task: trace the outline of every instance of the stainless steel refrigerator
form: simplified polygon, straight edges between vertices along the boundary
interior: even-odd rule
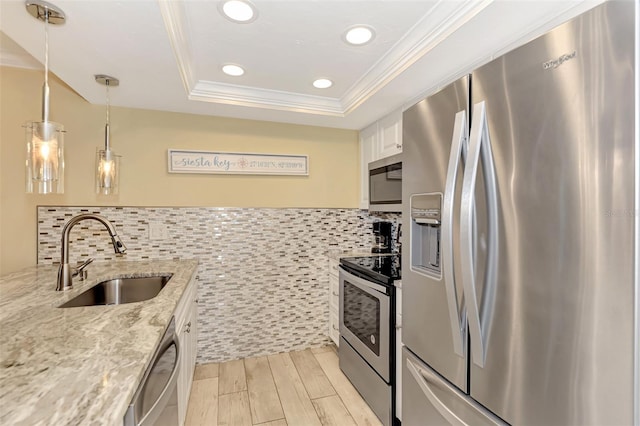
[[[636,21],[635,1],[607,2],[476,70],[405,111],[403,118],[403,223],[406,250],[402,260],[403,309],[402,420],[404,426],[447,424],[581,425],[629,425],[640,422],[638,383],[638,311],[640,290],[636,273],[638,254],[638,179]]]

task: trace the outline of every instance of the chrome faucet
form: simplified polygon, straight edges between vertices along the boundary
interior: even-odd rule
[[[62,232],[61,255],[61,261],[58,272],[58,277],[56,291],[68,290],[72,288],[72,277],[79,275],[82,277],[85,274],[84,269],[92,260],[90,259],[77,268],[72,268],[69,264],[69,235],[72,228],[81,221],[90,219],[95,220],[103,224],[110,234],[115,253],[126,253],[126,248],[118,235],[112,223],[104,217],[96,214],[80,214],[70,219],[65,225]]]

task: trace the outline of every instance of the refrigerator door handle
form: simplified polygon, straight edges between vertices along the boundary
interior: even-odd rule
[[[410,359],[406,359],[406,364],[409,371],[431,404],[446,421],[452,425],[457,426],[466,426],[467,424],[439,399],[430,386],[428,380],[430,374],[414,364]]]
[[[461,248],[462,278],[468,316],[471,341],[472,358],[475,364],[480,367],[484,367],[486,356],[487,341],[495,296],[497,281],[498,230],[497,189],[495,178],[495,171],[487,122],[485,101],[474,105],[469,147],[463,180],[461,199]],[[475,203],[474,198],[480,155],[482,157],[485,185],[487,212],[487,256],[482,299],[482,309],[479,305],[476,288],[476,278],[474,272],[474,213]]]
[[[453,228],[455,187],[459,171],[460,158],[465,159],[467,152],[467,127],[466,110],[456,113],[450,154],[448,164],[443,202],[441,224],[441,242],[442,246],[441,255],[450,325],[452,333],[454,352],[461,357],[464,356],[464,347],[466,332],[466,319],[460,317],[460,312],[457,293],[454,279],[453,254]]]

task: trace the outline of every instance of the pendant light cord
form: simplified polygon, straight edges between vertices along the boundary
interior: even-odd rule
[[[42,107],[42,116],[43,122],[49,122],[49,87],[48,83],[49,63],[49,24],[50,12],[46,8],[44,12],[45,34],[45,76],[43,88]]]
[[[108,78],[106,81],[107,108],[106,109],[106,121],[107,125],[110,125],[110,82]]]
[[[45,12],[45,20],[44,18],[45,26],[45,85],[48,86],[48,78],[49,58],[49,30],[48,32],[49,26],[49,12],[47,9]]]
[[[106,96],[107,100],[106,111],[105,138],[105,152],[110,153],[110,79],[106,78],[105,82],[106,88]],[[109,155],[111,154],[106,154]]]

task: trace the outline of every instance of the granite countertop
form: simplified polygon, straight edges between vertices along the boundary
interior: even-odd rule
[[[92,264],[87,268],[89,277],[85,282],[75,281],[73,289],[65,292],[55,292],[57,266],[35,266],[0,278],[0,425],[121,425],[128,405],[140,381],[184,291],[197,269],[197,260],[171,261],[109,262]],[[56,307],[107,278],[173,274],[172,278],[155,298],[146,301],[121,305],[68,308],[63,309]]]

